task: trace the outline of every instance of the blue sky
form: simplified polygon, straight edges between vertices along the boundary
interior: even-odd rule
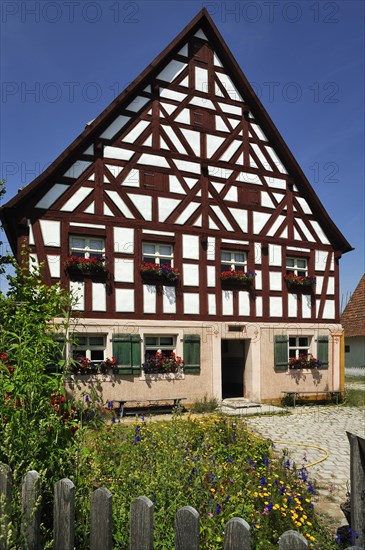
[[[364,40],[364,4],[363,0],[311,1],[287,1],[273,0],[234,2],[79,0],[1,1],[1,129],[0,158],[1,177],[7,180],[7,201],[48,166],[84,128],[86,123],[97,116],[154,58],[183,29],[202,7],[206,7],[242,69],[333,220],[355,250],[341,258],[341,294],[345,302],[364,272]],[[6,282],[2,277],[0,289],[5,290]]]

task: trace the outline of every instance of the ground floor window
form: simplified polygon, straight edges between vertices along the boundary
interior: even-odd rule
[[[144,350],[145,360],[148,360],[149,357],[154,356],[158,353],[160,353],[164,356],[169,357],[174,351],[176,347],[176,336],[145,336],[144,343]]]
[[[310,342],[310,337],[296,336],[289,336],[289,358],[298,358],[302,356],[307,356],[309,352]]]
[[[104,357],[106,345],[106,335],[88,335],[78,334],[75,339],[75,341],[72,346],[72,355],[73,359],[77,361],[80,358],[84,358],[89,359],[92,363],[96,363],[103,362],[105,357]]]

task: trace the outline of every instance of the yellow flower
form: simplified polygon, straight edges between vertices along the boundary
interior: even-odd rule
[[[215,493],[215,489],[213,488],[212,488],[209,490],[213,493]]]
[[[308,521],[306,523],[308,526],[312,526],[312,523]]]

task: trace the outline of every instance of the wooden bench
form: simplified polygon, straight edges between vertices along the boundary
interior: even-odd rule
[[[115,403],[119,403],[118,412],[120,418],[127,415],[133,415],[137,413],[141,414],[146,412],[155,414],[162,413],[170,413],[183,408],[182,401],[188,399],[184,397],[177,397],[173,398],[148,399],[134,400],[114,400]]]
[[[309,395],[313,395],[320,396],[324,395],[331,398],[331,399],[336,398],[336,404],[338,404],[339,399],[345,392],[342,390],[320,390],[316,391],[281,391],[284,395],[293,399],[293,405],[295,408],[297,399],[301,396]]]

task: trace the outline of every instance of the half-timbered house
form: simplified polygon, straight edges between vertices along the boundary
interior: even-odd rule
[[[78,342],[72,351],[98,363],[115,355],[118,365],[117,374],[100,374],[105,399],[142,399],[184,396],[191,401],[207,396],[242,396],[259,401],[280,400],[283,390],[339,390],[341,383],[340,365],[342,331],[339,315],[339,258],[352,248],[332,221],[205,10],[201,11],[173,41],[82,133],[44,172],[3,207],[1,215],[13,252],[19,257],[21,244],[28,245],[32,261],[43,264],[44,279],[49,285],[59,281],[77,297]],[[174,353],[183,359],[184,368],[170,374],[157,374],[142,368],[142,364],[159,350],[163,356]],[[308,362],[300,364],[299,357],[304,356]]]

